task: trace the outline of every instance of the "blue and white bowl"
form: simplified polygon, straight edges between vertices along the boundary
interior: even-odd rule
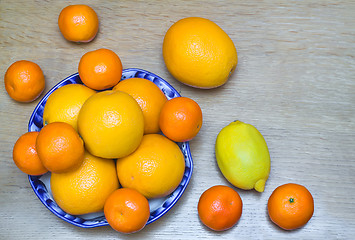
[[[54,200],[50,188],[50,173],[39,176],[33,176],[29,175],[29,182],[35,193],[39,199],[53,214],[67,222],[79,227],[86,228],[90,228],[109,225],[108,224],[103,212],[83,215],[72,215],[65,212],[60,208]],[[183,178],[179,185],[173,193],[163,198],[149,200],[150,208],[150,216],[147,224],[154,222],[168,212],[173,207],[183,194],[190,180],[193,169],[193,163],[188,141],[183,143],[177,143],[183,153],[185,160],[185,170]],[[43,97],[34,110],[30,118],[28,126],[28,131],[39,131],[43,126],[43,115],[44,107],[49,96],[57,89],[65,85],[78,83],[83,84],[77,72],[63,80],[56,85]],[[154,74],[144,70],[133,68],[128,69],[124,69],[122,75],[122,80],[130,78],[142,78],[150,80],[154,83],[161,89],[168,99],[174,98],[181,95],[167,82],[165,80]]]

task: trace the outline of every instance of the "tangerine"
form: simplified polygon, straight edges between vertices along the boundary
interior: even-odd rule
[[[148,200],[140,193],[134,189],[126,188],[121,188],[114,191],[107,199],[104,206],[104,213],[108,223],[114,229],[119,232],[124,233],[133,233],[139,231],[144,228],[149,218],[150,214],[150,208]]]
[[[99,26],[99,22],[98,17],[96,13],[90,6],[84,5],[70,5],[64,8],[63,8],[58,18],[58,25],[61,32],[65,39],[69,41],[78,42],[88,42],[92,41],[95,37],[98,31]]]
[[[314,202],[313,198],[311,194],[306,187],[301,185],[292,183],[288,183],[280,186],[275,189],[269,198],[267,208],[268,206],[268,213],[271,220],[277,225],[282,228],[286,230],[291,230],[299,228],[303,226],[310,220],[313,215],[314,209]]]
[[[242,214],[243,203],[239,195],[235,190],[230,187],[221,185],[216,185],[206,190],[200,197],[198,204],[198,211],[199,217],[202,223],[211,229],[217,231],[223,231],[229,229],[235,225],[239,220]]]
[[[42,128],[39,133],[36,142],[36,148],[40,159],[45,167],[50,171],[54,173],[61,173],[71,171],[77,168],[82,164],[84,157],[84,144],[82,140],[78,134],[75,130],[70,124],[62,122],[54,122],[50,123]]]
[[[185,97],[177,97],[169,100],[163,105],[160,115],[159,121],[159,125],[162,132],[170,139],[176,142],[183,142],[188,141],[195,137],[198,133],[202,125],[203,120],[202,113],[200,106],[193,100],[189,98]]]
[[[97,90],[102,90],[110,88],[114,86],[121,80],[122,72],[122,64],[120,59],[118,55],[111,50],[102,48],[97,50],[91,51],[86,53],[81,57],[78,68],[79,75],[83,83],[90,88]]]
[[[45,78],[41,69],[36,63],[29,61],[25,60],[21,60],[13,63],[7,70],[5,74],[4,80],[5,84],[5,88],[10,97],[15,100],[21,102],[31,102],[38,98],[43,91],[45,87]]]
[[[13,149],[13,160],[17,167],[23,172],[29,175],[40,175],[44,174],[48,171],[43,165],[41,161],[38,156],[36,148],[36,140],[39,132],[28,132],[20,136],[16,142]]]

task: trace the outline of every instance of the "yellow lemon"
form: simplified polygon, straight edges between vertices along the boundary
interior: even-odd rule
[[[230,183],[239,188],[247,190],[254,189],[263,193],[266,181],[268,178],[270,170],[270,157],[267,145],[261,133],[253,126],[239,121],[235,121],[222,129],[217,137],[215,147],[216,160],[221,171],[224,176]]]
[[[126,157],[118,159],[116,163],[118,177],[122,187],[133,188],[148,198],[157,198],[166,196],[173,192],[182,180],[185,167],[184,157],[178,145],[164,136],[157,134],[146,134],[143,138],[141,143],[137,150],[130,155]]]
[[[77,120],[80,109],[84,102],[91,96],[97,92],[81,84],[69,84],[64,86],[57,89],[49,96],[44,108],[43,117],[43,124],[44,126],[50,123],[55,122],[65,122],[69,124],[77,131]]]
[[[149,80],[140,78],[131,78],[120,82],[112,89],[123,91],[129,94],[137,101],[141,108],[143,112],[145,124],[144,134],[154,133],[158,133],[160,131],[159,124],[159,118],[161,110],[164,104],[167,100],[167,98],[159,87]]]
[[[162,51],[165,63],[168,70],[176,79],[185,84],[193,87],[209,89],[223,85],[236,68],[238,60],[236,47],[230,37],[216,24],[208,19],[197,17],[190,17],[179,20],[168,29],[164,38]]]
[[[144,119],[142,111],[135,99],[125,92],[110,90],[99,92],[90,97],[83,105],[79,113],[78,120],[78,130],[84,141],[86,149],[92,154],[99,157],[108,158],[119,158],[124,157],[132,153],[138,146],[142,140],[144,129]]]
[[[51,172],[50,184],[53,197],[59,207],[69,214],[78,215],[102,211],[106,200],[111,193],[116,190],[119,186],[114,160],[96,157],[87,152],[85,152],[84,160],[80,168],[70,172],[57,174]]]

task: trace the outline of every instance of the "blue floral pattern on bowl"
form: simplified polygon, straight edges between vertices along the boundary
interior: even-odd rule
[[[108,225],[103,212],[95,214],[79,215],[78,216],[69,214],[65,212],[57,205],[52,196],[50,189],[49,177],[50,173],[40,176],[33,176],[29,175],[29,182],[35,193],[40,200],[53,214],[67,222],[79,227],[86,228],[90,228]],[[147,224],[150,224],[160,218],[172,208],[180,198],[185,190],[190,180],[193,169],[193,163],[189,145],[189,142],[184,142],[182,143],[177,143],[183,154],[185,159],[185,170],[183,178],[178,187],[168,196],[164,198],[149,200],[151,210],[149,219]],[[28,126],[28,131],[39,131],[43,126],[43,113],[44,107],[49,96],[57,89],[65,85],[78,83],[83,85],[78,73],[76,73],[63,80],[53,87],[41,100],[35,108],[30,118]],[[149,80],[156,84],[161,89],[168,99],[179,97],[180,95],[168,82],[156,75],[145,70],[134,68],[124,69],[122,75],[122,80],[130,78],[144,78]]]

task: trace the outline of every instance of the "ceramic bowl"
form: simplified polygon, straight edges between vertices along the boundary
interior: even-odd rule
[[[39,176],[33,176],[29,175],[29,182],[35,193],[39,199],[53,214],[67,222],[79,227],[86,228],[90,228],[108,225],[103,212],[83,215],[72,215],[65,212],[57,205],[52,196],[50,188],[50,173]],[[163,198],[149,200],[150,208],[150,216],[147,224],[154,222],[168,212],[173,207],[183,194],[191,178],[193,167],[193,163],[189,146],[189,142],[185,142],[181,143],[177,143],[183,154],[185,159],[185,170],[183,178],[179,185],[173,193]],[[43,97],[35,108],[30,118],[28,126],[28,131],[39,131],[43,126],[43,113],[44,107],[49,96],[57,89],[65,85],[77,83],[83,84],[77,72],[63,80],[56,85]],[[133,68],[123,70],[122,80],[130,78],[144,78],[149,80],[156,84],[161,89],[168,99],[180,96],[180,95],[168,82],[156,75],[145,70]]]

